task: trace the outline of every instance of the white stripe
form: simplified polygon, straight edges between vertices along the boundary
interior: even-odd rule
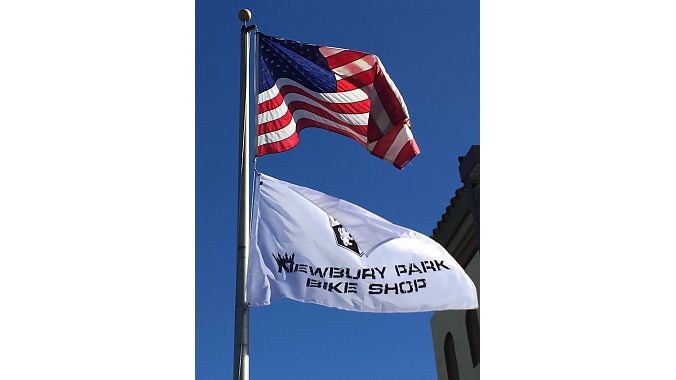
[[[333,127],[349,133],[351,135],[356,137],[365,144],[366,142],[366,137],[359,134],[349,128],[322,117],[306,110],[297,110],[292,114],[292,118],[289,124],[282,129],[260,135],[258,137],[257,145],[259,146],[283,140],[291,136],[296,130],[296,120],[307,119],[313,120]]]
[[[279,106],[274,109],[267,111],[257,115],[257,120],[259,125],[265,123],[273,121],[278,119],[282,117],[287,113],[288,109],[287,105],[285,100]]]
[[[296,130],[296,126],[295,122],[292,117],[289,124],[283,128],[275,131],[266,133],[258,136],[257,141],[257,146],[261,147],[260,146],[274,142],[281,141],[293,135]]]
[[[376,62],[377,57],[373,55],[368,55],[354,61],[333,69],[332,71],[338,75],[342,76],[343,78],[355,75],[368,70],[372,68]]]
[[[279,78],[273,87],[259,94],[258,99],[258,105],[274,98],[279,94],[279,89],[288,85],[294,86],[302,89],[320,100],[332,103],[349,103],[361,101],[368,99],[368,95],[361,89],[357,89],[343,92],[331,93],[321,93],[315,92],[292,80],[287,78]]]
[[[329,109],[323,105],[301,94],[294,93],[290,93],[284,96],[284,101],[276,108],[262,113],[257,116],[258,125],[276,120],[284,116],[288,110],[287,104],[296,101],[300,101],[322,109],[328,112],[332,115],[340,120],[353,125],[367,125],[368,123],[369,113],[351,114],[340,113]]]
[[[384,159],[389,162],[393,163],[399,153],[407,142],[413,139],[412,133],[408,127],[404,125],[384,156]]]
[[[370,112],[382,134],[385,134],[393,125],[379,97],[374,85],[368,85],[368,92],[370,96],[371,102]]]
[[[333,55],[337,54],[343,51],[347,50],[347,49],[324,46],[319,48],[321,54],[325,57],[329,57]]]

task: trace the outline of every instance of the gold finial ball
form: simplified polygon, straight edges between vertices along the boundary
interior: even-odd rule
[[[239,20],[243,22],[247,22],[251,19],[252,15],[251,11],[245,8],[246,9],[241,9],[238,14]]]

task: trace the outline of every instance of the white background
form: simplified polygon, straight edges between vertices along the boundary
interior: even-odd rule
[[[194,377],[194,6],[193,2],[127,1],[110,2],[64,1],[2,2],[0,10],[0,379],[186,379]],[[674,6],[669,2],[586,1],[483,1],[481,22],[482,270],[482,377],[528,379],[673,378],[674,305],[673,238],[676,85]]]
[[[95,2],[66,0],[62,1],[5,1],[0,3],[0,379],[189,379],[194,377],[194,6],[192,2],[138,1]]]

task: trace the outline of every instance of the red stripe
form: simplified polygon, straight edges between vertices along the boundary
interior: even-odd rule
[[[329,69],[333,69],[344,65],[364,57],[370,54],[351,50],[345,50],[336,54],[326,57]]]
[[[377,140],[381,138],[383,134],[376,122],[375,117],[374,119],[373,113],[370,113],[369,116],[368,123],[367,134],[366,134],[368,142],[372,142]]]
[[[306,128],[318,128],[323,129],[337,133],[355,140],[362,145],[365,145],[359,138],[349,133],[331,126],[313,120],[307,119],[302,119],[297,122],[298,132]]]
[[[281,117],[272,121],[260,124],[258,126],[259,135],[262,134],[278,130],[288,125],[294,112],[298,110],[304,110],[325,118],[339,124],[352,129],[365,136],[367,126],[351,124],[345,121],[341,120],[332,113],[304,102],[296,101],[287,105],[288,109],[286,113]]]
[[[337,80],[337,92],[344,92],[356,89],[361,87],[356,86],[350,82],[340,79],[342,80]]]
[[[373,83],[374,79],[375,65],[374,68],[364,71],[349,77],[342,78],[339,80],[337,80],[337,91],[340,92],[348,91],[360,88]]]
[[[372,151],[372,154],[378,157],[383,158],[397,136],[399,132],[403,126],[403,124],[401,124],[397,127],[392,128],[383,135],[378,141]]]
[[[304,90],[295,86],[287,85],[281,88],[279,93],[273,98],[257,105],[258,114],[277,108],[283,101],[283,97],[288,94],[295,93],[305,96],[313,100],[331,110],[340,113],[350,114],[365,113],[369,112],[370,106],[370,99],[347,103],[333,103],[322,100],[315,97],[311,94]]]
[[[277,95],[269,100],[258,103],[257,108],[257,110],[258,114],[275,109],[276,108],[283,102],[283,93],[280,91]],[[284,87],[280,90],[284,91]]]
[[[394,125],[402,121],[408,117],[404,112],[403,108],[380,68],[380,64],[377,64],[377,70],[374,81],[374,85],[383,106]]]
[[[400,151],[397,156],[393,163],[393,165],[399,169],[401,169],[413,158],[421,152],[414,139],[407,141]]]
[[[297,145],[299,140],[296,132],[287,138],[283,140],[263,145],[257,147],[257,156],[262,156],[266,154],[283,152],[291,149]]]
[[[258,125],[258,134],[259,136],[263,134],[279,130],[287,126],[291,122],[292,118],[292,112],[288,111],[281,117],[270,122],[264,123]]]

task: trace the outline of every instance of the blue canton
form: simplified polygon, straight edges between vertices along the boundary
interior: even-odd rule
[[[287,78],[295,81],[309,89],[316,92],[337,92],[335,74],[329,70],[326,60],[319,50],[320,46],[282,39],[258,33],[259,39],[259,92],[263,92],[271,88],[278,78]]]

